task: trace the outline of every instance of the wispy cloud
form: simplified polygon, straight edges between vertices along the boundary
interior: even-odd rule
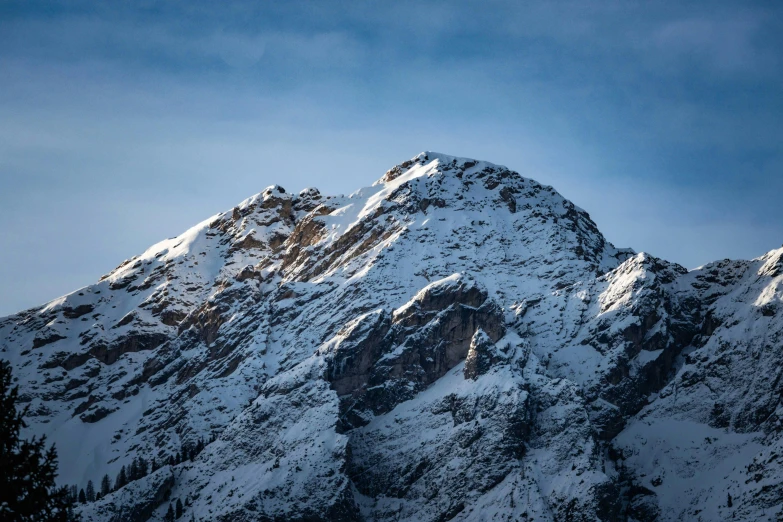
[[[755,72],[761,72],[774,63],[773,56],[757,45],[757,38],[762,27],[762,19],[760,15],[742,13],[739,17],[721,18],[697,17],[670,21],[655,30],[652,36],[652,43],[656,49],[677,60],[684,61],[690,66],[701,66],[728,74]]]

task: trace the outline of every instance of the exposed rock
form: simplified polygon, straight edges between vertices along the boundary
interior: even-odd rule
[[[160,312],[159,317],[162,324],[169,326],[178,326],[181,322],[181,321],[187,317],[187,315],[184,311],[167,309]]]
[[[265,247],[265,245],[262,241],[258,240],[250,234],[233,244],[233,249],[259,249]]]
[[[67,337],[56,333],[48,333],[44,331],[40,332],[34,337],[32,345],[33,349],[42,347],[60,340],[68,338]]]
[[[471,340],[470,347],[465,361],[464,374],[465,378],[474,380],[479,376],[487,373],[493,364],[497,361],[497,357],[493,353],[494,344],[489,337],[480,327],[476,331]]]
[[[95,307],[91,304],[83,304],[73,308],[69,307],[63,308],[63,316],[69,319],[74,319],[79,318],[93,311]]]
[[[508,187],[503,187],[500,192],[500,198],[507,204],[508,208],[511,213],[515,213],[517,209],[517,204],[512,190]]]
[[[86,423],[94,423],[104,418],[111,413],[117,409],[110,409],[103,407],[99,406],[81,414],[80,417],[81,420]]]
[[[134,311],[132,311],[127,314],[118,322],[112,328],[119,328],[127,325],[131,323],[138,318],[138,314]]]
[[[248,265],[243,268],[236,276],[236,280],[241,282],[250,279],[260,279],[261,276],[255,269],[252,265]]]
[[[168,340],[168,336],[160,333],[148,333],[132,331],[123,336],[108,342],[102,339],[91,344],[88,352],[94,357],[105,364],[114,364],[123,354],[128,353],[137,352],[143,350],[153,350]],[[82,356],[77,360],[82,360]]]

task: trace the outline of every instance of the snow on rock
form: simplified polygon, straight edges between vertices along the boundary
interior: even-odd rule
[[[783,248],[751,261],[718,261],[693,270],[609,244],[586,213],[548,187],[489,162],[425,152],[390,169],[373,184],[346,196],[325,196],[312,187],[294,195],[275,185],[129,260],[90,286],[0,321],[0,354],[14,364],[23,403],[30,406],[29,434],[46,435],[60,449],[60,483],[84,487],[141,459],[157,462],[156,470],[79,509],[85,520],[162,520],[170,502],[182,501],[186,519],[211,520],[609,521],[774,520],[783,506],[783,416],[781,379]]]

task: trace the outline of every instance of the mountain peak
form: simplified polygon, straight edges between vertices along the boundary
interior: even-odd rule
[[[424,167],[426,172],[432,173],[434,171],[442,172],[463,173],[472,169],[479,170],[486,168],[498,170],[508,170],[506,167],[479,160],[469,158],[453,156],[441,153],[429,151],[425,151],[420,153],[412,158],[397,165],[388,170],[383,177],[376,181],[376,184],[391,182],[412,169]]]
[[[205,520],[475,520],[632,520],[653,520],[658,512],[676,519],[683,505],[693,505],[710,521],[730,519],[722,495],[729,490],[754,521],[771,511],[763,493],[780,485],[781,465],[763,453],[782,445],[776,406],[779,394],[783,248],[752,261],[717,262],[693,271],[609,244],[587,214],[554,190],[500,165],[425,151],[389,170],[380,180],[347,196],[327,196],[312,188],[292,195],[276,184],[127,261],[96,283],[40,307],[0,320],[0,348],[19,378],[20,400],[30,405],[30,432],[47,436],[60,448],[61,482],[82,488],[138,464],[130,483],[78,508],[86,522],[163,520],[168,504],[161,498],[182,499],[189,514]],[[147,474],[138,472],[139,458],[167,464]],[[677,497],[679,491],[693,491],[693,500]]]

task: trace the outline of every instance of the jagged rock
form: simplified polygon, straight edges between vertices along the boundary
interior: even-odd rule
[[[476,331],[471,341],[469,350],[465,361],[464,374],[465,378],[475,380],[477,377],[486,373],[497,359],[493,353],[493,343],[489,336],[479,327]]]
[[[40,348],[47,345],[59,341],[68,337],[55,333],[50,333],[42,332],[39,334],[35,335],[32,344],[33,349]]]
[[[117,409],[110,409],[100,406],[81,414],[79,417],[83,422],[88,423],[94,423],[104,418],[111,413]]]
[[[63,308],[63,316],[69,319],[74,319],[79,318],[93,311],[95,307],[91,304],[87,303],[88,304],[82,304],[75,307],[67,307]]]
[[[260,278],[260,275],[255,269],[252,265],[250,265],[243,268],[237,275],[235,279],[241,282],[250,279]]]
[[[165,342],[168,338],[165,334],[155,333],[147,333],[139,331],[133,331],[110,342],[101,341],[97,341],[91,344],[89,349],[89,353],[103,363],[109,365],[114,364],[123,354],[136,352],[143,350],[153,350]]]

